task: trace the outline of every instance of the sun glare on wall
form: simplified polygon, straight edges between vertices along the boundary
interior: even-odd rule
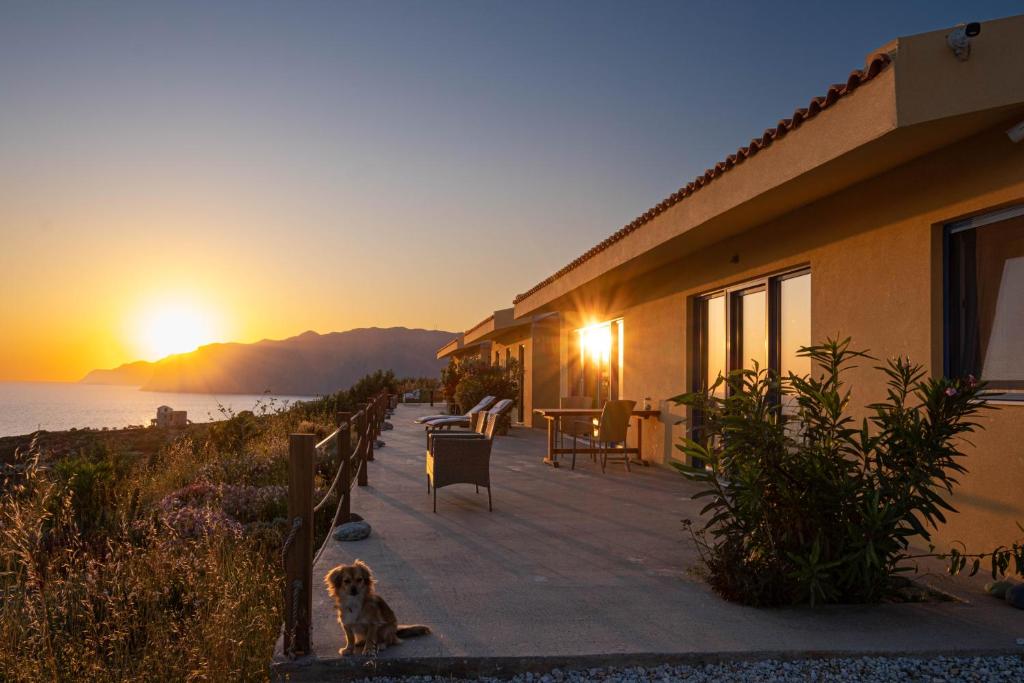
[[[581,354],[589,355],[590,360],[596,363],[606,363],[609,358],[612,340],[610,323],[602,323],[579,329]]]

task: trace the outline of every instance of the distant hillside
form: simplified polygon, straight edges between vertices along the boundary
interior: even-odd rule
[[[82,379],[81,383],[136,385],[147,391],[207,393],[271,393],[293,395],[327,394],[348,387],[365,374],[380,369],[393,370],[397,376],[437,376],[443,363],[435,359],[435,351],[457,334],[450,331],[397,328],[366,328],[323,334],[310,331],[285,340],[265,340],[251,344],[221,343],[204,346],[190,353],[174,355],[152,363],[141,361],[106,370],[94,370]]]
[[[155,363],[144,361],[138,361],[131,363],[125,364],[113,369],[99,369],[91,371],[79,382],[90,384],[119,385],[141,386],[147,383],[152,376]]]

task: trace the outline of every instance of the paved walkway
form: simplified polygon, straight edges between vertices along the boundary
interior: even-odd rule
[[[373,525],[372,538],[356,543],[331,543],[313,572],[316,583],[333,565],[361,558],[375,570],[381,592],[403,623],[427,623],[435,634],[409,640],[382,653],[381,659],[563,657],[625,653],[945,652],[1020,649],[1015,639],[1024,637],[1024,613],[981,595],[963,603],[830,607],[814,609],[752,609],[718,599],[694,573],[698,557],[679,520],[697,517],[701,504],[690,499],[696,488],[669,469],[653,466],[626,473],[622,465],[610,465],[607,475],[582,456],[575,471],[543,465],[545,439],[541,431],[518,428],[496,441],[491,463],[495,511],[487,512],[486,493],[461,484],[439,490],[438,513],[434,515],[425,482],[423,429],[411,421],[429,409],[401,405],[392,420],[396,428],[383,434],[388,446],[378,451],[369,471],[370,487],[358,489],[353,507]],[[343,638],[325,591],[317,590],[314,599],[313,661],[335,659]]]

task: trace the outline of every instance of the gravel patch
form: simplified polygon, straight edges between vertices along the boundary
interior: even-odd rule
[[[905,681],[936,683],[1024,681],[1024,656],[982,656],[978,657],[943,657],[925,658],[903,657],[872,657],[787,660],[732,661],[701,665],[665,665],[657,667],[599,668],[580,670],[553,670],[545,674],[525,673],[510,679],[512,683],[578,683],[593,681],[599,683],[651,683],[733,681],[755,683],[868,681],[872,682]],[[445,676],[412,676],[408,677],[379,677],[372,679],[376,683],[443,683],[459,680]],[[500,679],[484,677],[476,680],[497,683]]]

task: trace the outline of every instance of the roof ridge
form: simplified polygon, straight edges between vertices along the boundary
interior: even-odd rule
[[[825,95],[812,98],[807,106],[796,109],[790,118],[781,119],[775,127],[768,128],[760,137],[752,139],[749,145],[742,147],[657,204],[565,266],[527,291],[516,296],[512,303],[517,304],[581,265],[594,256],[625,237],[748,158],[769,146],[776,140],[784,136],[875,77],[891,63],[892,59],[888,53],[881,52],[870,55],[863,69],[852,70],[845,83],[831,85]]]

